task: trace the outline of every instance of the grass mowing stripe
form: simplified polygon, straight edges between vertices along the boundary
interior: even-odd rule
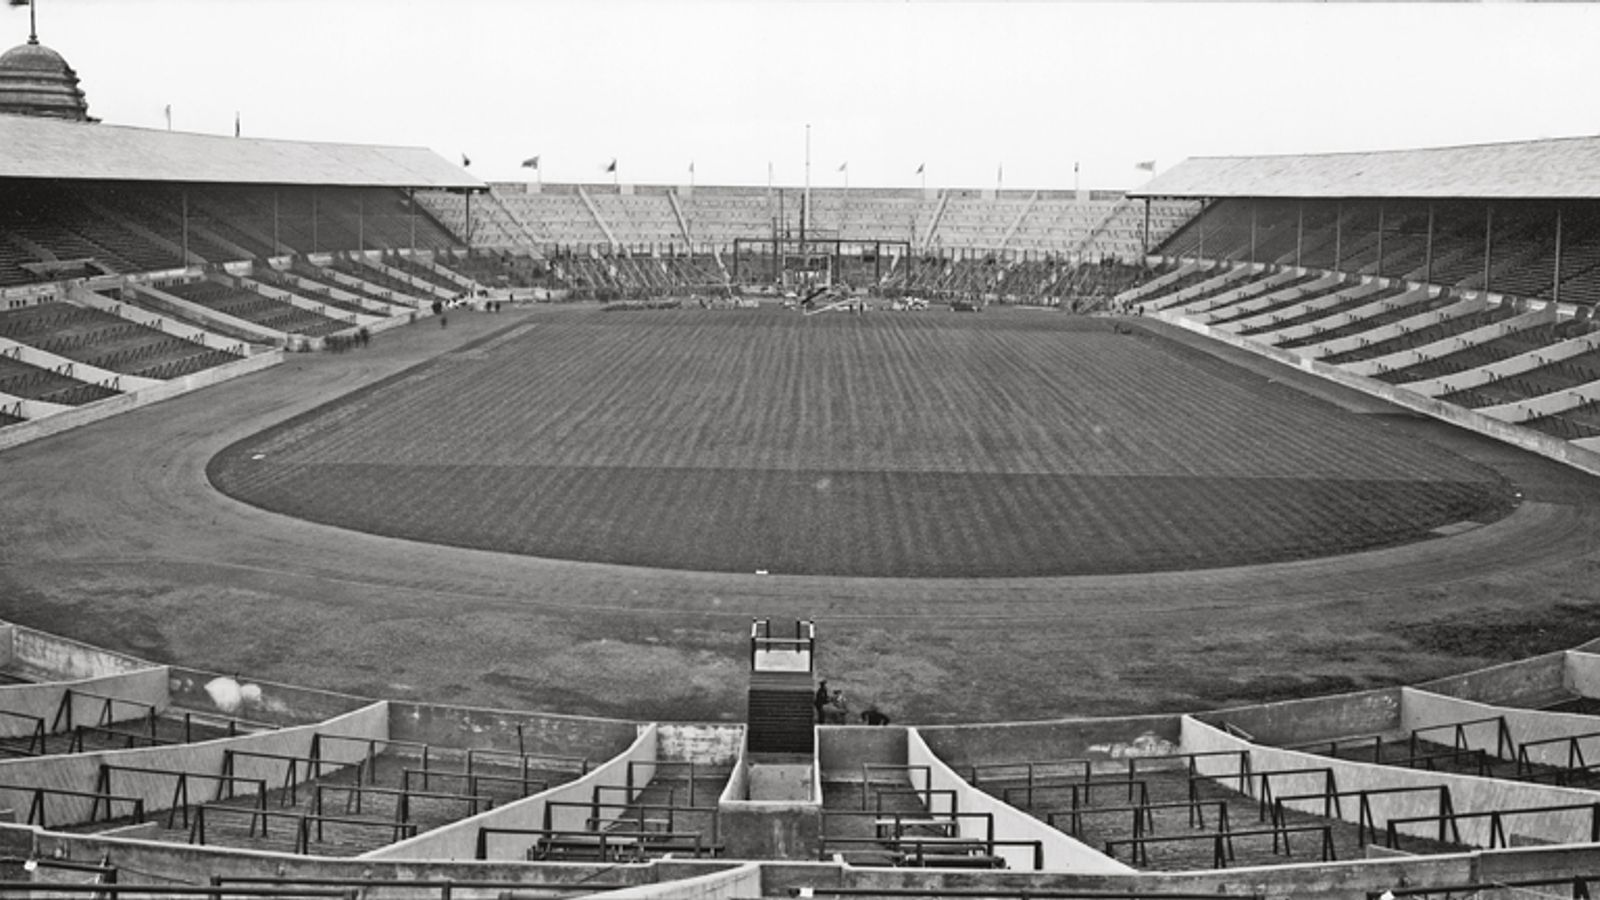
[[[472,354],[451,354],[228,448],[208,469],[218,487],[255,504],[362,530],[546,556],[671,567],[896,576],[1043,575],[1238,564],[1357,549],[1416,537],[1465,517],[1493,518],[1511,505],[1506,484],[1481,466],[1391,434],[1381,420],[1347,414],[1203,354],[1150,336],[1114,333],[1106,322],[1040,314],[819,316],[697,311],[562,316]]]

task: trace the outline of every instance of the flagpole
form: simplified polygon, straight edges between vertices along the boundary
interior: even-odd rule
[[[810,139],[811,127],[808,122],[805,126],[805,174],[801,221],[801,233],[803,238],[810,213],[810,170],[811,166],[810,155]]]

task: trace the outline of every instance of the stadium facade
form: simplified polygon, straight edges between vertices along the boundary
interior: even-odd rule
[[[320,895],[324,889],[386,896],[907,896],[1288,897],[1562,889],[1583,896],[1600,870],[1600,796],[1592,785],[1598,657],[1586,647],[1422,685],[1196,714],[937,727],[811,724],[754,758],[745,725],[621,721],[352,697],[144,660],[11,625],[0,626],[0,667],[16,682],[0,688],[0,800],[15,820],[0,827],[7,892],[81,889],[103,894],[228,885],[228,894]],[[781,288],[781,281],[728,269],[723,244],[739,236],[802,232],[817,243],[897,238],[911,248],[873,288],[1140,314],[1162,319],[1591,470],[1600,352],[1586,298],[1600,274],[1600,212],[1582,167],[1547,184],[1555,160],[1588,159],[1590,140],[1355,156],[1191,160],[1131,197],[818,191],[800,213],[780,191],[485,185],[426,150],[172,134],[71,120],[88,112],[66,63],[31,49],[0,58],[0,89],[35,116],[1,115],[0,444],[27,441],[129,407],[270,366],[291,349],[321,349],[427,317],[445,303],[606,288],[654,292]],[[1140,269],[1143,284],[1084,307],[1074,272],[1111,261]],[[769,682],[752,677],[752,709]]]

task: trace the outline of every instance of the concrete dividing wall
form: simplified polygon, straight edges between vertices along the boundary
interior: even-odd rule
[[[92,678],[149,669],[153,664],[139,658],[106,650],[47,633],[18,626],[13,628],[11,642],[11,664],[19,675],[37,681],[60,681]]]
[[[906,737],[906,764],[929,766],[931,790],[955,791],[955,810],[964,813],[987,813],[992,817],[995,840],[1040,840],[1043,853],[1043,869],[1098,873],[1132,872],[1131,868],[1094,850],[1062,832],[1047,826],[1040,820],[1009,805],[974,787],[937,757],[915,729],[910,729]],[[1007,869],[1019,871],[1034,871],[1035,861],[1033,847],[1001,846],[995,848],[995,853],[1006,860]],[[979,820],[963,817],[957,824],[958,836],[970,839],[985,839],[987,835]]]
[[[268,351],[257,355],[174,379],[130,393],[120,394],[40,419],[29,420],[0,429],[0,450],[19,445],[218,383],[276,365],[282,360],[282,351]]]
[[[609,900],[701,900],[734,900],[738,898],[757,898],[762,896],[762,884],[761,867],[754,863],[748,863],[728,870],[687,877],[667,883],[608,891],[603,895]]]
[[[411,861],[381,862],[352,858],[335,858],[240,850],[135,839],[39,832],[26,826],[0,825],[0,853],[18,858],[34,852],[40,857],[97,862],[103,858],[123,872],[123,882],[143,882],[145,873],[158,873],[163,883],[207,884],[212,874],[235,877],[419,879],[433,881],[505,881],[505,890],[456,888],[456,897],[522,896],[541,887],[581,886],[597,892],[611,887],[652,884],[734,865],[702,861],[695,867],[688,861],[619,866],[613,863],[566,863],[542,865],[496,863]],[[367,891],[364,896],[388,899],[396,894]],[[404,892],[397,896],[416,897],[416,892]]]
[[[1540,707],[1569,698],[1571,692],[1566,679],[1566,654],[1559,651],[1457,675],[1445,677],[1412,686],[1433,693],[1502,706]]]
[[[515,711],[409,703],[392,703],[395,717],[391,727],[395,739],[417,741],[440,747],[473,748],[537,754],[584,757],[593,764],[614,758],[638,740],[640,725],[631,721]]]
[[[296,725],[320,723],[333,717],[370,706],[374,700],[331,692],[267,682],[257,682],[200,670],[171,666],[168,690],[172,704],[177,707],[272,725]]]
[[[27,716],[42,721],[46,733],[70,730],[74,727],[146,720],[152,708],[159,714],[168,707],[168,677],[165,667],[151,667],[144,670],[69,681],[0,686],[0,708],[15,715],[0,716],[0,737],[27,737],[35,733],[38,723],[18,716]],[[63,709],[63,701],[70,695],[70,709]],[[115,698],[109,705],[105,698]]]
[[[816,757],[821,779],[826,782],[843,782],[860,783],[864,778],[862,765],[866,763],[905,764],[907,751],[907,729],[899,726],[868,728],[856,726],[818,726],[816,730],[817,740]]]
[[[1564,740],[1523,748],[1523,743],[1572,737],[1600,731],[1594,716],[1487,705],[1412,688],[1404,688],[1405,718],[1408,729],[1456,723],[1497,716],[1503,717],[1511,738],[1533,763],[1559,767],[1568,767],[1569,741]],[[1498,730],[1495,724],[1465,726],[1462,730],[1473,748],[1482,749],[1491,755],[1496,755]],[[1600,760],[1600,739],[1590,737],[1578,741],[1586,761]],[[1451,744],[1455,729],[1441,729],[1427,736],[1439,743]]]
[[[1219,727],[1230,725],[1245,732],[1261,744],[1298,745],[1358,736],[1393,732],[1400,728],[1401,694],[1398,688],[1257,705],[1197,714],[1198,719]]]
[[[809,762],[801,755],[769,762],[749,755],[747,746],[741,746],[740,757],[718,801],[719,831],[730,857],[800,860],[817,859],[822,849],[823,767],[821,761],[826,732],[837,732],[842,729],[814,727],[817,739]]]
[[[13,647],[14,638],[17,627],[8,623],[0,623],[0,668],[12,668],[15,657]]]
[[[1600,654],[1585,651],[1575,650],[1565,653],[1565,678],[1570,691],[1586,698],[1600,697]]]
[[[317,725],[282,729],[205,742],[72,755],[0,760],[0,783],[77,791],[95,791],[101,764],[107,764],[199,773],[221,774],[226,749],[307,757],[315,733],[387,740],[388,710],[382,702]],[[176,779],[167,775],[118,772],[112,775],[111,794],[142,798],[148,814],[171,807]],[[47,798],[47,824],[84,821],[89,817],[92,799],[57,796]],[[267,778],[269,790],[283,783],[284,762],[238,759],[235,775]],[[354,764],[365,757],[366,747],[353,741],[333,741],[324,743],[323,758],[333,764]],[[217,782],[198,778],[190,786],[190,804],[208,801],[215,793]],[[0,808],[27,809],[31,793],[0,789]],[[128,811],[119,806],[118,815]]]
[[[1250,795],[1256,797],[1262,772],[1312,768],[1333,770],[1337,790],[1349,791],[1416,786],[1447,786],[1456,813],[1573,804],[1593,804],[1597,798],[1593,792],[1520,782],[1418,770],[1346,760],[1253,744],[1191,717],[1184,718],[1183,752],[1248,751],[1251,771]],[[1506,822],[1506,834],[1543,842],[1585,843],[1590,833],[1589,811],[1509,817]],[[1370,797],[1371,814],[1381,830],[1389,819],[1438,815],[1438,795],[1432,791]],[[1326,777],[1320,772],[1273,777],[1270,786],[1274,796],[1322,792]],[[1236,787],[1237,763],[1236,757],[1196,758],[1199,773],[1211,776],[1227,787]],[[1475,846],[1488,846],[1490,825],[1486,818],[1460,821],[1462,841]],[[1437,835],[1437,824],[1426,823],[1406,828],[1404,833],[1427,837]],[[1290,806],[1320,816],[1321,801],[1307,801]],[[1345,820],[1355,822],[1359,804],[1342,803]]]
[[[744,725],[700,724],[658,725],[658,759],[716,766],[730,766],[736,763],[742,750],[746,730]]]
[[[650,763],[656,759],[657,739],[655,725],[639,726],[636,740],[622,753],[598,766],[582,777],[528,798],[455,822],[366,854],[360,858],[374,860],[471,860],[475,858],[479,828],[486,827],[536,829],[545,828],[545,806],[552,801],[591,803],[595,786],[623,786],[629,784],[629,762]],[[489,840],[488,853],[491,860],[522,860],[535,837],[506,835]],[[586,830],[588,810],[570,807],[552,809],[550,828],[569,830]],[[634,768],[632,784],[643,786],[653,775],[653,766],[641,765]]]
[[[1181,735],[1180,719],[1175,714],[1107,719],[1068,719],[1040,722],[1008,723],[921,727],[917,733],[942,761],[958,770],[975,764],[1094,758],[1117,760],[1140,756],[1160,755],[1173,752]]]
[[[1225,344],[1263,356],[1316,375],[1334,383],[1355,389],[1397,405],[1464,428],[1593,474],[1600,474],[1600,454],[1530,429],[1495,419],[1470,409],[1433,399],[1375,379],[1353,374],[1340,368],[1216,329],[1182,316],[1156,313],[1158,317],[1185,329],[1208,336]]]

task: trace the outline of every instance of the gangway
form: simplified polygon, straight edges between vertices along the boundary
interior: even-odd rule
[[[808,620],[796,620],[792,636],[775,634],[768,619],[755,619],[751,625],[750,648],[751,670],[747,722],[747,749],[752,753],[803,754],[810,757],[814,750],[814,693],[815,624]]]

